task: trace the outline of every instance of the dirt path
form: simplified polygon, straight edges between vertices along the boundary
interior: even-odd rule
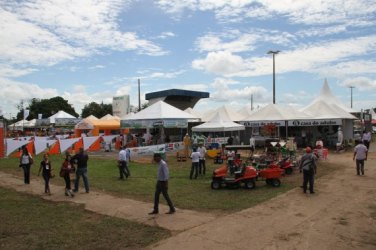
[[[153,205],[149,203],[137,201],[131,199],[119,198],[103,193],[91,191],[88,195],[84,191],[78,193],[74,198],[66,197],[64,194],[64,186],[49,185],[52,191],[52,195],[41,194],[44,186],[41,180],[33,179],[29,185],[25,185],[20,178],[0,171],[0,185],[21,192],[29,193],[35,195],[39,195],[46,200],[57,201],[67,201],[85,205],[85,209],[101,214],[123,218],[131,220],[149,225],[162,227],[177,233],[197,226],[215,219],[215,217],[209,214],[188,210],[178,209],[176,214],[172,215],[163,214],[169,210],[167,206],[160,204],[160,214],[156,216],[151,216],[147,214],[152,210]],[[173,215],[173,221],[171,218]]]
[[[330,156],[328,161],[335,161],[342,164],[343,170],[321,178],[316,183],[316,194],[303,194],[301,189],[297,188],[287,193],[252,208],[211,221],[205,224],[181,233],[157,244],[152,248],[159,249],[176,249],[176,245],[181,249],[376,249],[376,153],[371,153],[366,164],[366,176],[356,176],[351,152]]]
[[[180,209],[173,216],[162,214],[155,216],[146,215],[152,209],[152,204],[121,198],[117,198],[110,195],[92,191],[90,194],[80,193],[73,198],[64,197],[62,186],[52,186],[50,190],[58,190],[52,196],[41,195],[45,199],[55,201],[67,201],[84,204],[86,209],[102,214],[124,218],[151,225],[159,226],[173,231],[174,236],[158,243],[150,248],[161,249],[184,249],[376,249],[376,152],[370,153],[369,159],[366,163],[366,176],[356,176],[351,152],[342,154],[330,155],[328,161],[334,161],[342,164],[343,170],[321,178],[316,183],[316,195],[304,195],[301,189],[297,188],[260,205],[229,215],[218,218],[210,214]],[[25,185],[15,176],[0,172],[0,185],[23,192],[40,195],[43,185],[40,180],[33,180],[30,185]],[[162,205],[161,213],[169,209]]]

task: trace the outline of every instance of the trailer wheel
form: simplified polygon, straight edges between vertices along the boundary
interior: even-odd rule
[[[272,185],[272,179],[266,179],[265,182],[266,180],[266,184],[271,185]]]
[[[291,175],[293,171],[293,168],[291,167],[286,169],[285,170],[285,174],[287,175]]]
[[[247,181],[243,184],[245,184],[245,188],[248,189],[254,189],[256,185],[255,186],[255,181],[256,180],[252,179]]]
[[[278,179],[272,179],[271,181],[271,185],[274,187],[279,187],[281,185],[281,181]]]
[[[212,181],[211,186],[212,189],[217,190],[221,188],[221,183],[217,181]]]

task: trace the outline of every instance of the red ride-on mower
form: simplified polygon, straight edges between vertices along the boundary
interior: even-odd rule
[[[282,172],[284,172],[283,168],[282,170],[278,165],[270,165],[266,168],[260,169],[258,171],[258,181],[260,177],[261,178],[266,181],[267,184],[270,185],[274,187],[279,187],[281,183],[280,179],[282,174]]]
[[[287,175],[291,175],[293,171],[294,165],[289,158],[290,157],[285,157],[287,158],[284,158],[278,162],[274,162],[270,164],[270,167],[278,167],[284,170],[284,173]]]
[[[234,171],[234,174],[232,176],[228,176],[229,169],[227,164],[224,164],[219,168],[213,171],[213,175],[212,179],[211,188],[216,190],[222,188],[220,187],[224,186],[232,188],[237,188],[241,186],[241,184],[244,184],[244,187],[248,189],[252,189],[255,187],[255,183],[257,175],[257,172],[255,168],[251,166],[241,166],[239,171]]]

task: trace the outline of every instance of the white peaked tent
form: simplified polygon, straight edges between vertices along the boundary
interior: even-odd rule
[[[202,116],[200,113],[193,109],[189,107],[190,108],[185,109],[184,112],[186,112],[196,117],[198,117],[200,118],[189,120],[193,122],[199,121],[201,120],[201,116]]]
[[[32,119],[32,120],[25,122],[24,127],[27,128],[34,128],[36,124],[36,119]]]
[[[263,107],[254,112],[247,117],[242,120],[247,121],[263,121],[267,122],[276,121],[285,121],[297,119],[313,119],[313,117],[301,112],[290,106],[282,106],[275,104],[270,104],[268,105]]]
[[[243,125],[233,122],[226,112],[216,112],[212,118],[208,121],[200,125],[193,127],[192,126],[192,131],[195,132],[219,132],[232,131],[236,131],[245,130],[245,128]]]
[[[209,113],[205,113],[205,116],[202,116],[201,119],[203,121],[210,121],[217,113],[226,114],[228,118],[232,121],[238,121],[242,120],[243,116],[234,110],[227,106],[222,106],[218,108],[213,112]]]
[[[334,96],[330,88],[326,79],[325,80],[320,92],[320,95],[314,99],[312,103],[309,106],[315,103],[316,102],[322,102],[322,101],[328,104],[329,105],[335,105],[340,108],[344,110],[349,113],[353,113],[358,111],[348,107],[341,102],[336,96]]]
[[[85,118],[83,119],[90,120],[98,120],[98,118],[93,115],[91,115]]]
[[[108,114],[100,118],[100,120],[120,120],[120,118],[116,116],[110,115],[112,114]]]
[[[323,100],[316,100],[316,101],[312,103],[306,107],[301,110],[301,111],[314,117],[313,119],[357,119],[357,118],[337,105],[333,103],[329,104]]]
[[[74,119],[77,117],[73,117],[75,116],[69,114],[64,111],[58,111],[57,113],[53,115],[48,118],[50,121],[50,123],[55,123],[55,119],[58,118],[70,118]]]

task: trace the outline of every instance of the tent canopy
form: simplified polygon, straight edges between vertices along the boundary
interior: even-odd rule
[[[176,108],[162,101],[159,101],[137,113],[129,116],[125,116],[121,121],[121,128],[139,128],[156,127],[160,126],[165,127],[187,127],[187,121],[193,119],[199,119],[193,115]]]
[[[256,111],[255,111],[245,118],[242,119],[245,121],[284,121],[298,119],[314,119],[313,117],[308,114],[301,112],[290,106],[281,106],[277,104],[270,104],[268,105],[263,107]]]
[[[231,121],[241,121],[244,116],[240,114],[231,108],[227,106],[222,106],[218,108],[213,112],[207,113],[206,112],[204,117],[203,115],[201,118],[202,121],[210,121],[217,113],[221,113],[226,114],[226,115],[230,120]]]
[[[245,128],[243,125],[233,122],[226,112],[216,112],[212,118],[208,121],[200,125],[193,127],[192,126],[192,131],[195,132],[216,132],[235,131],[244,130]]]
[[[57,113],[53,115],[48,118],[50,121],[50,123],[55,123],[55,119],[58,118],[69,118],[76,119],[76,117],[73,117],[75,116],[69,114],[64,111],[58,111]]]
[[[335,104],[328,104],[326,101],[322,100],[317,100],[312,103],[306,107],[302,109],[303,112],[309,114],[317,119],[357,119],[357,118],[345,110]]]

